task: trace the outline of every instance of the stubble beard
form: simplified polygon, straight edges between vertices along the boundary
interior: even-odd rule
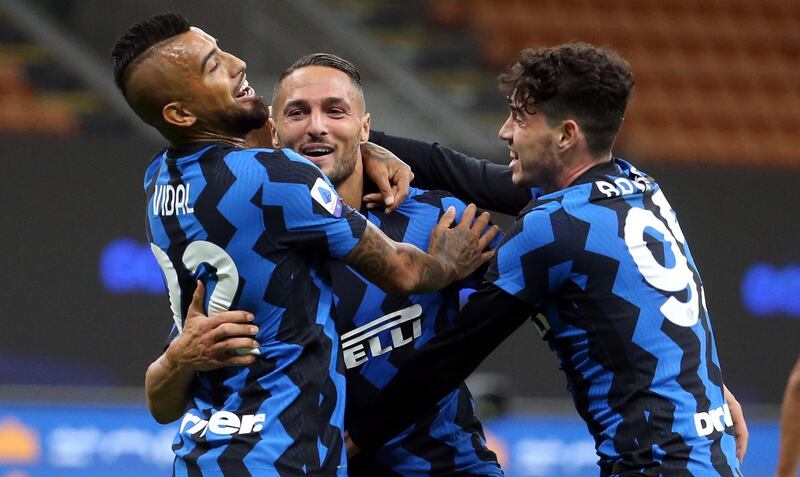
[[[547,190],[555,190],[557,187],[557,181],[564,168],[563,162],[560,157],[554,150],[554,140],[550,138],[544,138],[540,145],[538,153],[539,157],[535,159],[528,174],[522,174],[524,178],[527,175],[527,180],[523,180],[524,184],[518,184],[530,187],[538,187]],[[522,163],[520,160],[520,168],[522,173]]]
[[[331,170],[330,173],[326,174],[333,185],[338,186],[349,178],[353,173],[355,169],[355,161],[358,160],[357,153],[357,149],[349,153],[344,155],[340,160],[336,161]]]
[[[223,112],[218,115],[218,119],[228,132],[237,137],[243,137],[251,131],[263,127],[268,119],[268,112],[262,98],[257,98],[249,102],[251,106],[241,106],[233,110]]]

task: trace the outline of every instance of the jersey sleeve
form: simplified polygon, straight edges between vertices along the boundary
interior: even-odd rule
[[[558,202],[551,202],[535,208],[516,221],[509,231],[505,240],[498,250],[487,271],[486,280],[508,293],[524,301],[533,308],[538,308],[546,296],[558,288],[569,278],[572,266],[570,251],[574,246],[570,229],[570,224]]]
[[[390,135],[377,131],[372,131],[369,140],[391,151],[410,166],[415,175],[412,185],[424,189],[441,189],[449,191],[464,201],[474,203],[483,208],[515,216],[531,199],[530,190],[517,187],[511,180],[512,174],[508,167],[485,160],[477,159],[453,150],[436,143],[429,143]]]
[[[270,239],[276,246],[286,248],[302,248],[316,251],[321,250],[334,258],[344,257],[356,246],[363,236],[366,226],[366,218],[344,203],[326,176],[311,162],[290,150],[283,149],[271,153],[258,152],[257,156],[266,169],[268,177],[264,182],[259,204],[262,208],[265,225]]]
[[[413,353],[367,409],[352,418],[348,431],[353,442],[363,451],[368,452],[377,449],[394,436],[416,422],[445,395],[460,385],[469,375],[492,351],[530,316],[530,310],[526,303],[485,281],[480,288],[472,294],[459,316],[446,330],[434,337]]]

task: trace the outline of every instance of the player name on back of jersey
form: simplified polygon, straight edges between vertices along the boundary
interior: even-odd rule
[[[630,166],[630,178],[622,177],[611,178],[610,176],[608,181],[600,180],[594,182],[590,197],[590,201],[605,199],[647,192],[653,188],[653,183],[651,179],[643,173],[637,170],[634,166]]]
[[[153,214],[157,216],[163,216],[182,215],[194,213],[194,209],[189,205],[190,189],[190,184],[179,184],[174,186],[169,184],[164,185],[160,184],[156,184],[154,193],[152,197],[152,206]]]

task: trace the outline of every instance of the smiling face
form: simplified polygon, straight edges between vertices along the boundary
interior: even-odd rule
[[[564,169],[564,163],[559,154],[558,142],[561,135],[560,127],[551,125],[544,114],[530,107],[526,109],[509,101],[510,114],[499,131],[499,137],[508,143],[511,160],[509,166],[512,171],[512,181],[519,186],[530,187],[537,186],[546,190],[551,189]]]
[[[155,46],[152,54],[143,59],[132,73],[129,82],[129,96],[133,104],[151,110],[153,121],[171,127],[186,128],[186,134],[203,132],[241,137],[252,129],[263,126],[268,116],[263,101],[249,85],[245,74],[246,64],[235,56],[220,49],[215,39],[203,31],[194,27],[163,44]]]
[[[360,145],[366,142],[369,134],[370,116],[365,111],[363,93],[347,74],[334,68],[313,65],[297,69],[283,79],[279,87],[272,109],[274,122],[273,143],[276,147],[288,147],[315,163],[328,177],[334,185],[339,185],[352,174],[360,157]]]

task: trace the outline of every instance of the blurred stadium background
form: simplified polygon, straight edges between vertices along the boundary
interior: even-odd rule
[[[259,93],[269,97],[275,76],[301,54],[324,50],[350,58],[362,71],[374,129],[444,143],[479,157],[505,162],[508,153],[495,134],[506,113],[493,79],[525,47],[580,40],[617,48],[632,64],[638,82],[616,151],[659,179],[682,222],[705,280],[725,380],[746,408],[752,438],[744,469],[746,476],[771,476],[776,458],[777,415],[786,379],[800,348],[800,195],[795,188],[800,176],[800,2],[789,0],[295,0],[190,1],[0,0],[0,138],[4,175],[2,198],[3,319],[0,334],[0,477],[138,475],[169,475],[172,428],[156,425],[145,411],[142,384],[146,365],[159,354],[172,322],[160,275],[143,237],[143,168],[162,142],[133,118],[112,84],[109,50],[116,39],[131,23],[156,12],[177,11],[219,38],[222,46],[249,62],[248,77]],[[531,327],[523,327],[488,360],[471,382],[490,437],[509,476],[596,476],[592,443],[573,409],[555,358]]]

